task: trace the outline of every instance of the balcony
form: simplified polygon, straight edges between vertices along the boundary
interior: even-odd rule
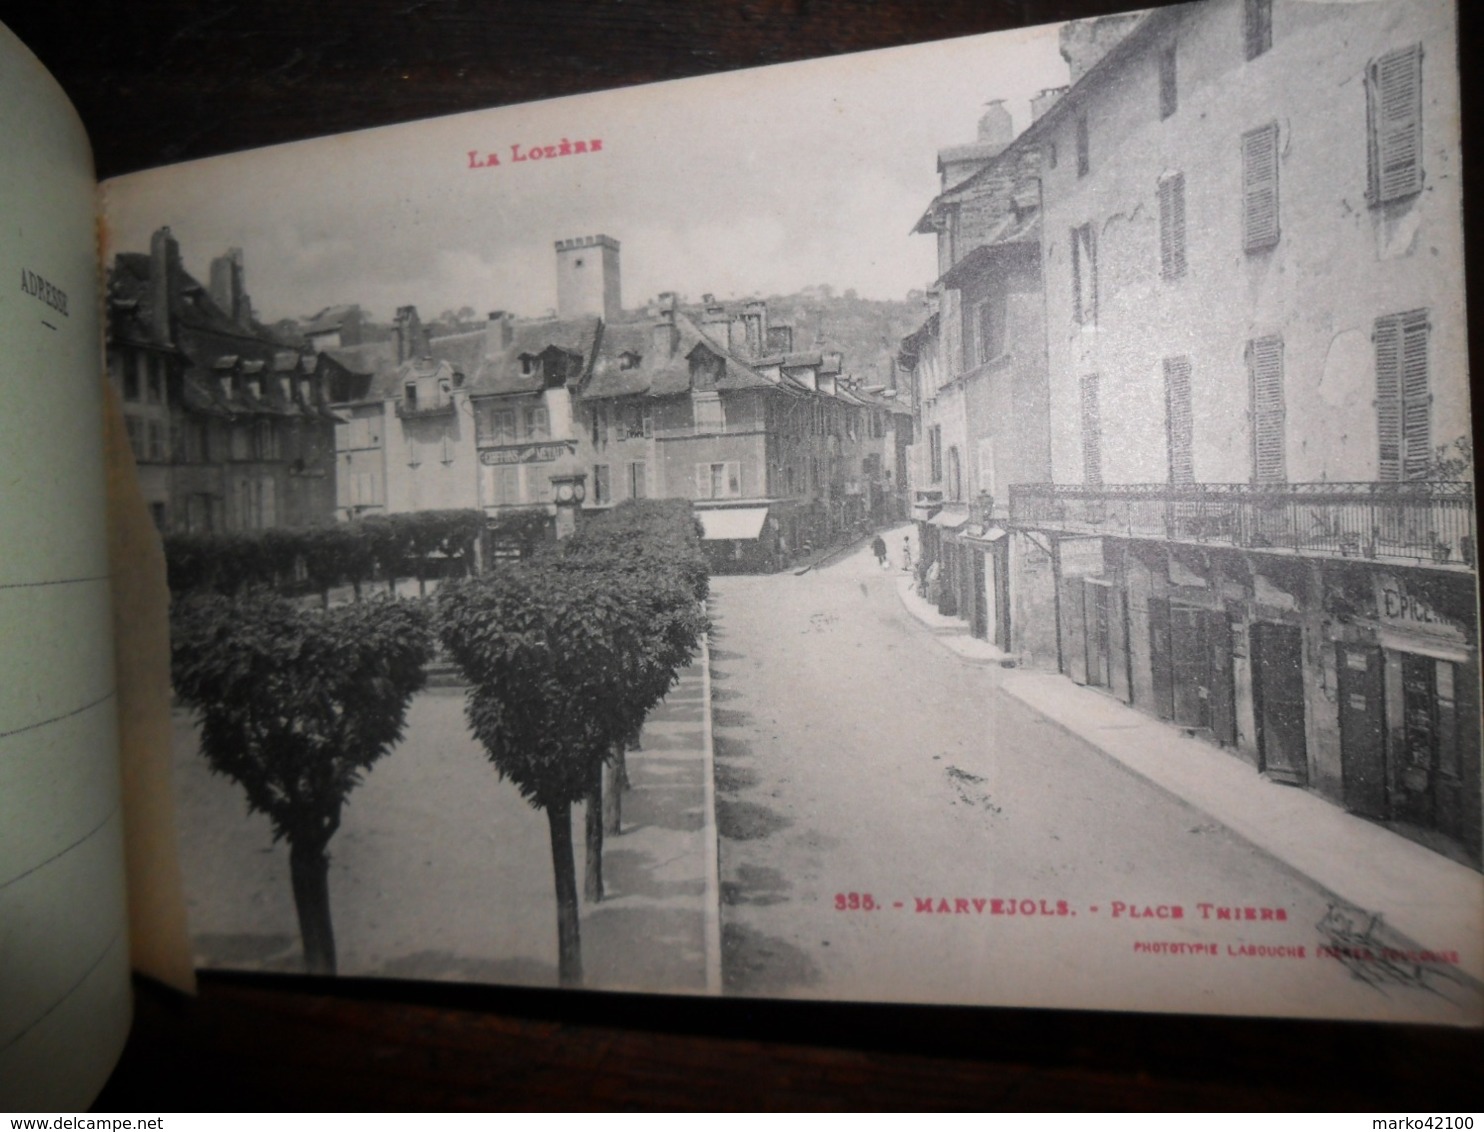
[[[1013,526],[1081,534],[1243,548],[1260,552],[1319,557],[1352,557],[1392,563],[1472,570],[1476,563],[1473,483],[1416,481],[1391,483],[1223,484],[1170,485],[1166,484],[1085,485],[1019,484],[1010,486],[1010,522]]]

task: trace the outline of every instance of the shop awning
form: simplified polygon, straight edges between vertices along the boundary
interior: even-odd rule
[[[953,512],[945,509],[929,520],[929,524],[948,530],[955,530],[969,522],[969,516],[967,512]]]
[[[758,538],[768,513],[767,507],[754,508],[708,509],[694,512],[702,525],[704,533],[703,538],[707,540],[749,540]]]

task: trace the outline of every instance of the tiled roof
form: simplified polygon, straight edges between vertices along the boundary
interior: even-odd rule
[[[715,387],[721,391],[770,386],[775,384],[709,337],[685,312],[675,313],[675,350],[664,357],[655,357],[654,330],[657,324],[654,320],[628,322],[605,326],[600,350],[591,380],[583,391],[585,398],[604,399],[631,396],[663,397],[684,394],[691,389],[691,357],[698,348],[707,350],[722,360],[723,368]],[[622,368],[621,360],[624,353],[638,355],[639,364],[627,369]]]
[[[442,342],[451,357],[476,349],[472,344],[453,340],[476,338],[484,339],[483,351],[475,372],[466,374],[466,386],[473,395],[500,395],[538,392],[546,387],[547,381],[538,368],[528,373],[521,357],[541,357],[554,349],[568,356],[572,367],[566,381],[575,385],[584,378],[595,348],[601,324],[597,317],[574,319],[517,320],[502,327],[498,323],[486,332],[435,339],[432,345],[436,356]],[[508,345],[495,345],[508,327],[511,340]]]

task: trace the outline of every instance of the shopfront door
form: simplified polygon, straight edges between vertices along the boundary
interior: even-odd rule
[[[1302,633],[1298,626],[1258,621],[1252,627],[1253,685],[1260,769],[1275,781],[1307,786],[1308,772],[1305,732],[1305,708],[1302,663]]]
[[[1375,647],[1346,644],[1336,643],[1343,791],[1345,806],[1351,812],[1378,819],[1389,817],[1385,761],[1384,672],[1381,650]]]

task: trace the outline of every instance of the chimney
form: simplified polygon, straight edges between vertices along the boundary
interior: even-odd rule
[[[673,356],[678,344],[678,330],[676,324],[676,296],[674,292],[662,292],[658,298],[658,306],[659,310],[657,320],[651,328],[651,349],[657,361],[663,361]]]
[[[168,226],[154,231],[151,240],[149,279],[151,302],[150,316],[152,336],[156,345],[172,344],[172,300],[174,287],[180,271],[180,258],[179,247]]]
[[[422,328],[415,306],[398,307],[394,321],[394,338],[396,345],[396,360],[397,364],[423,356],[427,351]]]
[[[601,234],[560,240],[555,243],[557,265],[557,316],[563,320],[597,316],[608,322],[614,321],[622,313],[621,294],[620,245],[616,239]]]
[[[793,328],[789,325],[780,324],[768,327],[767,332],[767,353],[771,355],[791,353],[793,349]]]
[[[1071,83],[1075,84],[1125,36],[1142,17],[1139,12],[1072,21],[1064,25],[1060,31],[1060,53],[1069,66]]]
[[[1068,87],[1063,86],[1043,89],[1032,98],[1030,103],[1031,117],[1033,122],[1042,117],[1066,91]]]
[[[986,111],[979,120],[977,131],[977,142],[984,145],[992,145],[1002,149],[1013,140],[1013,124],[1009,112],[1005,109],[1003,100],[994,100],[987,103]]]
[[[702,331],[723,349],[730,349],[729,332],[730,316],[722,305],[716,304],[713,296],[708,294],[704,298],[706,304],[701,321]]]
[[[486,352],[491,355],[498,350],[503,350],[513,344],[513,318],[509,311],[497,310],[489,313],[486,326]]]
[[[246,328],[251,324],[251,302],[245,290],[245,278],[242,249],[238,248],[229,248],[226,254],[213,259],[210,264],[209,293],[216,305],[237,325]]]
[[[745,354],[754,359],[763,355],[767,338],[767,317],[766,302],[762,300],[750,300],[745,304],[742,316],[745,329]]]

